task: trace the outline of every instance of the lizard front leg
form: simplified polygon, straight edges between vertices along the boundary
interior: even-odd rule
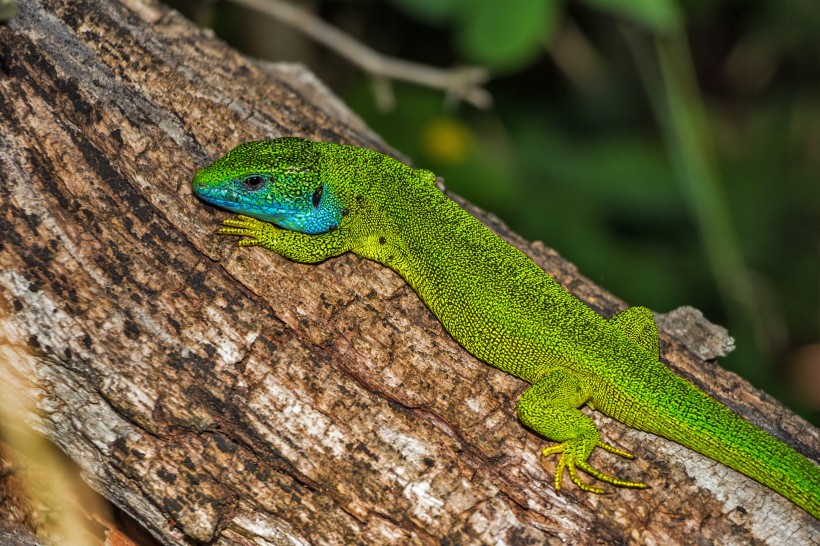
[[[236,245],[241,247],[254,246],[261,246],[294,261],[304,263],[317,263],[348,251],[352,246],[341,230],[337,229],[320,234],[312,235],[280,228],[270,223],[242,215],[233,218],[227,219],[222,222],[223,227],[218,230],[216,234],[246,237],[237,241]]]
[[[568,471],[571,479],[581,490],[599,494],[604,493],[602,489],[585,484],[578,475],[577,468],[601,481],[620,487],[647,488],[645,483],[624,481],[604,473],[592,467],[587,461],[594,449],[598,447],[627,458],[632,458],[631,454],[602,442],[597,429],[592,419],[577,408],[588,401],[591,388],[584,380],[566,369],[555,369],[542,378],[523,393],[517,405],[517,412],[520,420],[526,425],[548,439],[561,442],[557,445],[545,448],[542,453],[542,457],[561,452],[554,481],[556,491],[560,492],[564,468]]]

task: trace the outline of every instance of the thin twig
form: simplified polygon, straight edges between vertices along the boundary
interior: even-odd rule
[[[546,49],[559,69],[563,72],[567,79],[579,89],[586,92],[591,92],[598,88],[605,78],[605,65],[600,55],[593,44],[571,18],[567,17],[556,32],[545,45]]]
[[[370,48],[305,10],[282,0],[230,0],[235,3],[273,17],[282,23],[295,29],[333,50],[375,77],[390,80],[401,80],[446,91],[451,99],[463,100],[481,109],[487,109],[492,103],[492,97],[482,86],[489,78],[489,72],[482,67],[466,66],[442,69],[384,55]]]

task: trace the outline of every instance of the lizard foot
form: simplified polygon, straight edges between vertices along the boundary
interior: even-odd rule
[[[572,440],[568,440],[555,446],[546,447],[542,452],[543,457],[558,453],[562,453],[556,468],[554,483],[556,491],[560,493],[564,469],[566,468],[572,481],[582,490],[590,493],[601,494],[605,493],[603,489],[588,485],[581,480],[576,469],[581,470],[600,481],[620,487],[636,488],[641,489],[649,487],[646,483],[625,481],[606,474],[594,468],[578,453],[578,443]],[[597,446],[617,455],[630,459],[635,458],[632,454],[609,445],[598,441]]]
[[[245,238],[236,242],[236,245],[241,247],[262,245],[264,239],[270,236],[269,231],[277,229],[272,224],[258,220],[254,218],[242,215],[239,215],[234,218],[229,218],[222,221],[222,228],[218,229],[216,233],[220,235],[240,236]]]

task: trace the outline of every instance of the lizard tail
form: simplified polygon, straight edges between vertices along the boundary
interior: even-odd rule
[[[640,423],[639,427],[667,438],[707,456],[756,480],[779,493],[820,520],[820,467],[784,443],[739,416],[686,381],[676,376],[678,382],[671,388],[678,391],[674,404],[667,408],[666,415],[658,417],[654,424]]]

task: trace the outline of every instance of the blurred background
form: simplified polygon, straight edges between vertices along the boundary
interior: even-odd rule
[[[367,72],[332,49],[304,35],[305,22],[283,25],[281,0],[171,0],[170,4],[252,57],[305,64],[393,147],[445,178],[448,188],[495,214],[529,240],[542,240],[578,266],[583,274],[632,305],[644,305],[662,313],[684,304],[700,308],[711,321],[727,326],[736,340],[736,352],[720,361],[816,423],[820,422],[820,4],[815,0],[401,0],[329,0],[287,4],[294,5],[380,53],[444,70],[469,64],[487,70],[486,95],[474,86],[465,103],[457,89],[432,88]]]

